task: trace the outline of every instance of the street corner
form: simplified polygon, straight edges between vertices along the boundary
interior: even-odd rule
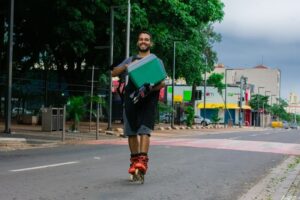
[[[0,151],[6,151],[23,150],[35,148],[40,148],[53,147],[57,146],[57,143],[49,142],[35,141],[31,141],[24,138],[7,138],[1,137],[0,140]]]
[[[27,142],[25,138],[0,138],[0,151],[7,151],[14,150],[26,147],[27,146]]]

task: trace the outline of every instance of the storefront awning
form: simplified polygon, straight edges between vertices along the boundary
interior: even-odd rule
[[[206,106],[205,107],[208,109],[225,109],[225,104],[223,103],[206,103]],[[228,103],[226,107],[228,108],[226,109],[239,109],[240,107],[236,104],[232,103]],[[204,103],[199,103],[197,106],[198,109],[202,109],[204,108]],[[247,105],[243,105],[242,108],[243,109],[251,109],[251,107]]]
[[[244,105],[243,104],[242,109],[248,110],[251,110],[251,107],[248,105]]]

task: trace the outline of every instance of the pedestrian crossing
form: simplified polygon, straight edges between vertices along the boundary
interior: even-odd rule
[[[300,156],[300,144],[294,143],[287,143],[275,142],[263,141],[241,140],[237,137],[233,138],[225,139],[218,139],[184,138],[154,138],[150,141],[152,146],[185,147],[195,148],[216,149],[228,150],[245,151],[254,152],[271,153],[289,155],[293,155]],[[95,141],[88,141],[84,144],[90,144],[123,145],[127,145],[127,139],[113,139],[115,140]],[[257,135],[253,134],[252,136],[254,137]]]

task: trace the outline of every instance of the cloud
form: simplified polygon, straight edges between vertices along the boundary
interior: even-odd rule
[[[255,39],[257,38],[278,43],[291,43],[295,41],[300,41],[300,17],[299,13],[300,9],[300,0],[224,0],[222,1],[225,5],[225,9],[224,7],[225,15],[223,21],[219,24],[215,24],[216,31],[242,38],[250,38]]]
[[[222,63],[229,67],[233,68],[237,68],[241,67],[245,68],[252,67],[262,64],[271,68],[277,68],[281,70],[281,91],[282,97],[288,97],[288,92],[295,92],[300,94],[300,89],[299,78],[300,70],[299,66],[300,60],[299,54],[300,50],[300,43],[286,44],[280,43],[282,44],[274,43],[270,42],[259,39],[252,39],[238,38],[234,36],[230,35],[222,34],[223,41],[214,45],[214,49],[218,54],[219,63]]]

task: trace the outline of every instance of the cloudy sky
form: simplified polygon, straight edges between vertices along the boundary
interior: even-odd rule
[[[213,47],[218,54],[219,62],[225,65],[233,68],[238,67],[253,67],[262,64],[271,68],[277,68],[281,70],[282,79],[281,94],[282,98],[287,98],[290,92],[294,92],[300,95],[300,5],[300,0],[222,0],[225,5],[225,15],[223,21],[215,25],[215,31],[222,34],[222,41]]]

